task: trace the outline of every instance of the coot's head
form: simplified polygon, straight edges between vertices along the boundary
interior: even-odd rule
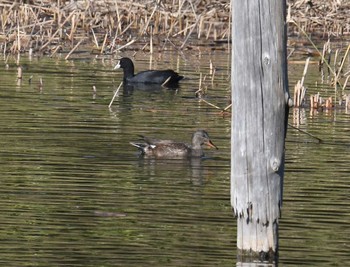
[[[126,69],[132,69],[130,68],[134,69],[134,65],[131,59],[126,57],[122,58],[118,61],[118,62],[114,68],[115,69],[121,68]]]
[[[134,65],[131,59],[126,57],[120,59],[114,68],[115,69],[117,69],[122,68],[124,73],[124,81],[133,77],[134,75]]]

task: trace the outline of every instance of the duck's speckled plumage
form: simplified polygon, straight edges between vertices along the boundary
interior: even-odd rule
[[[137,143],[131,142],[132,145],[137,147],[145,157],[146,156],[158,158],[178,158],[199,157],[203,157],[204,155],[202,146],[204,145],[218,149],[211,141],[207,132],[203,130],[197,130],[192,136],[192,141],[191,145],[186,144],[186,143],[169,140],[154,139],[143,136],[140,137],[144,143]]]

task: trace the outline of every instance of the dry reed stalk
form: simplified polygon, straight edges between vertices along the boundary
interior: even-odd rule
[[[330,53],[330,40],[328,39],[326,43],[324,43],[322,52],[322,56],[320,60],[319,61],[319,71],[321,71],[323,75],[323,61],[322,59],[326,57],[327,56],[325,55]]]
[[[81,39],[73,48],[67,55],[65,58],[66,61],[71,55],[79,46],[85,39]]]
[[[151,26],[150,42],[150,53],[153,54],[153,28],[155,28]]]
[[[99,47],[97,39],[94,31],[92,27],[91,30],[92,33],[94,38],[94,42],[97,49],[99,49]]]
[[[108,36],[108,33],[106,33],[104,39],[100,52],[100,54],[103,54],[107,40]]]
[[[163,87],[168,83],[171,78],[171,76],[169,76],[163,83],[161,86]]]
[[[146,43],[141,49],[141,51],[144,51],[145,50],[148,45],[149,47],[149,43]]]
[[[118,35],[117,31],[118,31],[117,29],[113,39],[112,40],[112,41],[110,45],[110,50],[113,51],[116,45],[118,37]]]
[[[116,34],[116,36],[119,29],[119,32],[122,32],[121,19],[120,15],[117,1],[115,1],[115,5],[117,17],[118,21]]]
[[[335,52],[333,66],[334,71],[337,73],[337,65],[338,61],[339,49],[336,49]]]
[[[305,87],[301,85],[301,81],[299,80],[295,86],[294,89],[294,104],[293,102],[294,107],[299,107],[301,106],[304,99],[302,98],[303,94],[304,96],[303,91],[305,91]]]
[[[335,106],[333,106],[332,97],[330,97],[326,99],[325,108],[327,109],[331,109]]]
[[[190,36],[198,23],[201,17],[201,15],[199,15],[196,21],[192,26],[191,30],[190,31],[186,37],[184,41],[180,47],[180,49],[184,49],[183,48],[186,44]]]
[[[294,88],[294,104],[293,102],[294,107],[301,107],[302,104],[304,100],[306,92],[306,87],[305,89],[304,84],[305,76],[306,76],[310,60],[310,57],[308,57],[305,63],[305,64],[301,80],[298,81]]]
[[[350,94],[348,94],[347,96],[346,94],[345,100],[345,104],[346,110],[350,109]]]
[[[151,25],[153,26],[151,30],[152,30],[154,35],[157,35],[162,34],[164,33],[160,31],[160,22],[162,15],[162,13],[158,12],[155,17],[154,20],[153,24]]]
[[[207,30],[206,39],[207,41],[209,38],[212,26],[212,23],[209,24],[209,29]]]
[[[214,81],[216,70],[217,69],[213,67],[213,63],[210,59],[209,70],[209,74],[211,74],[211,82],[213,85]]]
[[[121,82],[119,86],[115,92],[108,106],[109,109],[112,105],[114,100],[118,94],[118,93],[120,89],[123,84],[123,82]]]
[[[325,58],[321,53],[315,44],[311,39],[308,34],[304,31],[305,30],[301,28],[300,25],[299,25],[294,21],[293,20],[294,25],[296,25],[300,31],[301,32],[303,33],[305,37],[306,37],[313,47],[321,57],[322,62],[325,63],[335,77],[335,74],[336,76],[335,72],[330,66],[328,62]]]
[[[73,41],[74,37],[73,39],[73,36],[76,31],[77,24],[76,21],[76,17],[77,17],[76,13],[74,14],[73,15],[71,19],[71,29],[70,33],[68,37],[69,40]]]
[[[232,103],[231,103],[223,109],[223,111],[227,111],[228,109],[232,107]]]
[[[120,36],[130,29],[132,34],[135,30],[140,29],[139,34],[141,35],[145,34],[150,24],[154,24],[153,34],[166,34],[168,38],[176,32],[181,32],[185,38],[189,38],[189,32],[193,33],[195,28],[200,39],[205,32],[205,38],[209,38],[212,34],[212,28],[219,30],[219,34],[224,34],[228,30],[222,28],[223,23],[215,21],[229,15],[217,10],[217,6],[214,8],[208,8],[200,2],[196,2],[184,0],[174,1],[172,5],[169,0],[159,1],[149,10],[148,6],[139,0],[128,2],[117,0],[89,1],[81,0],[72,1],[67,4],[65,3],[69,1],[58,1],[55,7],[50,6],[51,1],[47,0],[31,0],[32,4],[20,6],[14,4],[4,5],[0,4],[0,9],[4,8],[11,13],[0,17],[0,24],[4,32],[8,32],[13,33],[14,24],[13,21],[17,22],[17,26],[21,30],[29,26],[31,29],[31,36],[37,36],[36,44],[42,42],[41,52],[43,50],[55,40],[59,42],[65,37],[73,41],[78,38],[82,38],[77,33],[85,32],[95,35],[93,40],[97,43],[98,38],[96,32],[88,31],[88,29],[103,29],[109,33],[114,32]],[[63,33],[68,20],[70,22],[67,35]],[[201,18],[199,22],[195,23],[198,18],[197,14],[201,14]],[[12,51],[15,52],[17,46],[12,46]],[[18,48],[24,49],[23,42]],[[3,14],[8,14],[8,12],[3,12]],[[110,12],[115,12],[115,16]],[[57,39],[57,35],[61,38]]]
[[[3,50],[3,57],[6,57],[6,55],[7,43],[5,40]]]
[[[217,37],[218,33],[217,35],[217,30],[215,27],[214,32],[213,40],[214,38],[215,42],[218,38]]]
[[[306,74],[307,74],[307,72],[310,60],[310,57],[308,57],[305,63],[304,69],[301,81],[301,86],[303,86]]]
[[[22,79],[22,67],[18,67],[17,70],[17,79]]]
[[[61,30],[62,29],[64,24],[76,13],[74,12],[72,13],[66,18],[62,24],[58,26],[58,28],[55,33],[51,36],[45,44],[41,46],[40,51],[41,51],[49,45],[55,37]]]
[[[21,40],[20,35],[19,24],[17,24],[17,51],[20,52],[21,50]]]
[[[321,98],[319,93],[318,93],[314,95],[311,95],[310,98],[310,108],[313,109],[318,109],[322,107],[322,98]]]
[[[348,75],[345,80],[343,84],[342,91],[343,92],[344,92],[347,85],[348,81],[350,77],[350,75]]]
[[[39,80],[39,84],[38,86],[40,93],[43,89],[43,80],[41,76]]]
[[[122,35],[130,28],[131,28],[131,27],[135,22],[135,20],[134,20],[130,22],[128,26],[126,26],[124,30],[119,34]]]
[[[218,107],[218,106],[211,103],[202,98],[200,98],[199,102],[201,103],[202,102],[207,103],[205,104],[209,104],[208,105],[220,110],[224,110],[222,108]]]
[[[186,27],[183,28],[182,26],[182,29],[180,31],[172,35],[172,37],[176,37],[183,34],[185,37],[187,34],[187,30],[188,32],[189,28],[192,28],[196,25],[189,25],[188,27],[188,21],[186,24]]]
[[[339,77],[341,73],[344,66],[345,61],[349,54],[350,48],[350,44],[349,44],[346,51],[344,56],[341,62],[339,69],[335,78],[335,83],[337,83],[337,81],[338,81],[340,77]],[[343,86],[342,90],[344,91],[346,84],[348,80],[349,76],[346,79],[346,81]]]
[[[347,49],[343,58],[338,62],[339,53],[339,49],[336,50],[334,60],[334,72],[335,74],[333,78],[334,90],[335,96],[336,98],[338,90],[338,86],[339,84],[341,88],[343,92],[344,90],[346,85],[344,84],[342,85],[340,81],[340,76],[342,72],[342,70],[344,66],[345,61],[349,53],[350,47],[350,45],[348,45]],[[348,80],[348,76],[345,81],[346,84]],[[337,69],[337,66],[339,66],[339,69]]]
[[[119,51],[124,48],[134,43],[135,41],[136,43],[136,39],[134,39],[130,41],[126,44],[117,48],[116,50]]]
[[[141,30],[141,35],[143,35],[146,31],[150,22],[153,17],[155,12],[157,9],[157,3],[156,3],[152,12],[145,25],[142,31]]]
[[[198,32],[197,37],[199,40],[201,37],[201,33],[203,29],[204,25],[204,18],[202,15],[199,20],[198,28]]]
[[[52,57],[57,53],[60,48],[62,48],[61,44],[60,46],[59,44],[58,47],[57,45],[55,49],[54,47],[54,49],[50,55],[50,57]]]
[[[340,76],[344,65],[345,59],[348,55],[350,49],[350,45],[348,45],[345,55],[342,60],[340,64],[340,66],[338,70],[336,69],[338,64],[339,50],[336,50],[335,54],[334,65],[333,63],[334,68],[333,69],[330,65],[331,57],[331,52],[329,40],[327,42],[324,46],[323,48],[323,52],[321,54],[320,52],[314,43],[311,39],[302,28],[300,30],[306,37],[321,57],[321,62],[319,63],[322,68],[323,63],[327,66],[328,70],[332,75],[333,77],[332,81],[334,86],[334,95],[335,99],[337,99],[338,93],[338,86],[339,84],[341,88],[346,88],[341,84],[340,80]],[[327,50],[329,55],[328,60],[325,58],[326,52]],[[322,78],[323,80],[323,72],[321,71]],[[296,24],[298,27],[300,26]]]

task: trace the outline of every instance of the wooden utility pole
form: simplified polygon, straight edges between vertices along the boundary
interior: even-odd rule
[[[237,228],[237,239],[238,257],[240,261],[263,260],[273,261],[277,259],[278,251],[278,228],[282,199],[284,167],[284,146],[290,101],[288,89],[286,46],[286,0],[231,0],[232,12],[232,102],[231,179],[231,204],[238,223]]]

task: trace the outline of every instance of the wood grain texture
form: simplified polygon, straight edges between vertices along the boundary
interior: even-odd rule
[[[267,251],[271,248],[276,248],[278,227],[274,226],[278,222],[282,200],[284,164],[284,145],[288,114],[288,107],[286,102],[289,96],[288,89],[286,49],[285,1],[275,0],[261,0],[259,1],[232,1],[232,102],[233,106],[232,111],[231,170],[231,204],[235,214],[242,222],[238,224],[240,234],[238,240],[240,249],[253,249]],[[250,236],[248,239],[244,231],[248,231]]]

